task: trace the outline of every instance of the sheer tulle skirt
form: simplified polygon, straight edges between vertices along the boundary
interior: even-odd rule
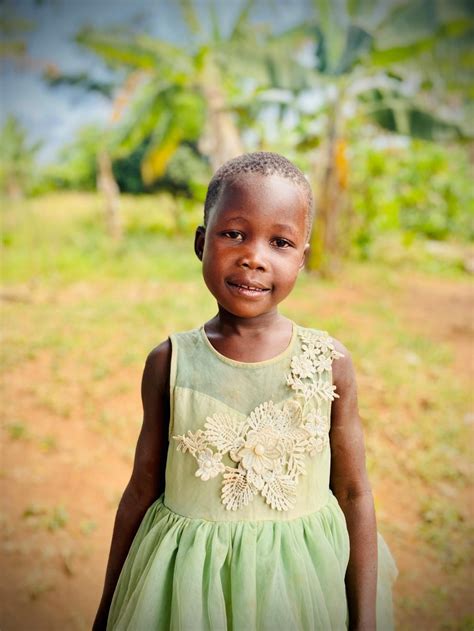
[[[317,512],[289,521],[215,522],[186,518],[171,511],[164,505],[162,496],[149,508],[139,528],[122,571],[113,599],[108,622],[108,631],[225,631],[314,631],[346,630],[347,626],[347,611],[344,577],[349,557],[349,541],[344,515],[335,497],[330,493],[328,503]],[[379,560],[377,598],[377,626],[380,631],[388,631],[393,628],[391,587],[398,571],[382,536],[378,534]]]

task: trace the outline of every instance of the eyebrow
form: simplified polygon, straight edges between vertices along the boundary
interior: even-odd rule
[[[296,233],[295,229],[291,226],[287,224],[282,224],[278,223],[280,224],[274,224],[273,228],[277,229],[290,232],[294,234]]]
[[[296,233],[295,229],[291,226],[287,224],[279,223],[275,224],[273,224],[272,228],[277,230],[281,230],[290,232],[294,234]],[[240,216],[234,216],[229,218],[225,221],[242,221],[246,223],[248,223],[248,219],[246,217]]]
[[[234,221],[241,221],[247,223],[248,223],[248,219],[242,216],[233,216],[225,219],[229,222]]]

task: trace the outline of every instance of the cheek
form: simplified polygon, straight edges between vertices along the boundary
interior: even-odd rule
[[[297,277],[300,269],[300,265],[302,257],[301,253],[294,251],[291,255],[279,260],[277,265],[278,271],[284,278],[289,280],[294,277],[295,278]]]
[[[215,285],[219,281],[223,274],[222,269],[222,258],[216,255],[215,251],[213,251],[212,256],[206,255],[203,257],[202,272],[205,281],[207,285]]]

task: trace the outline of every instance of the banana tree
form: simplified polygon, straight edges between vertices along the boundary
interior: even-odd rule
[[[396,3],[381,3],[377,0],[313,0],[314,14],[299,31],[300,39],[307,44],[306,66],[310,65],[306,82],[313,87],[301,86],[307,106],[301,107],[301,98],[283,99],[297,114],[299,138],[296,144],[297,149],[309,152],[317,200],[315,224],[311,239],[311,252],[307,267],[329,275],[337,269],[338,258],[347,246],[347,227],[351,222],[351,207],[348,193],[349,165],[347,154],[348,125],[355,119],[362,124],[369,122],[392,132],[425,139],[463,138],[469,133],[454,108],[446,109],[447,95],[457,94],[457,102],[469,93],[468,67],[473,26],[472,7],[461,1],[454,0],[450,4],[428,0],[407,0]],[[294,76],[288,83],[288,62],[273,69],[273,88],[286,89],[294,92]],[[448,52],[450,63],[445,64]],[[445,73],[440,72],[444,62]]]
[[[215,9],[209,3],[209,19],[206,25],[200,20],[192,2],[181,0],[182,17],[189,31],[188,42],[180,46],[148,35],[85,29],[78,34],[77,41],[97,54],[111,66],[124,71],[128,75],[141,74],[137,88],[112,136],[113,151],[118,155],[132,150],[145,140],[149,141],[142,165],[142,175],[145,182],[150,183],[163,174],[170,158],[183,141],[198,141],[201,152],[207,156],[214,170],[228,159],[243,152],[243,146],[231,101],[239,89],[239,82],[252,77],[257,81],[266,76],[263,53],[264,41],[250,21],[249,16],[253,1],[245,2],[229,33],[224,36]]]
[[[148,147],[141,162],[141,173],[144,184],[150,184],[163,175],[171,158],[182,144],[187,142],[198,143],[201,153],[207,156],[213,169],[232,157],[244,152],[235,114],[230,105],[230,97],[238,91],[237,83],[251,71],[258,76],[258,35],[249,18],[253,2],[246,0],[227,35],[223,36],[214,4],[209,3],[208,22],[199,19],[195,6],[190,0],[181,0],[180,5],[183,21],[189,32],[188,42],[179,46],[143,33],[85,28],[77,34],[76,41],[99,56],[122,77],[122,83],[114,92],[111,124],[104,135],[104,141],[98,154],[99,186],[105,194],[109,230],[116,237],[120,237],[119,191],[113,175],[110,156],[123,157],[145,143]],[[55,74],[49,81],[81,85],[88,89],[103,90],[104,86],[94,81],[86,73],[75,77]]]

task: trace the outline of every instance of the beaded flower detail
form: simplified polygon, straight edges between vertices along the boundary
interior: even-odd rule
[[[259,405],[244,419],[227,414],[218,413],[206,418],[203,429],[172,437],[178,442],[177,449],[184,453],[189,452],[196,460],[199,466],[194,475],[206,481],[223,473],[221,499],[227,510],[237,510],[247,505],[259,492],[271,508],[281,511],[289,510],[295,503],[298,478],[306,473],[305,459],[323,451],[328,443],[329,422],[322,410],[322,403],[339,397],[335,386],[322,378],[323,373],[331,370],[332,360],[344,356],[336,350],[327,332],[315,333],[302,330],[299,334],[302,341],[302,354],[293,356],[286,382],[295,392],[294,398],[287,400],[279,407],[270,400]],[[223,465],[222,458],[226,453],[236,465],[232,466]]]

